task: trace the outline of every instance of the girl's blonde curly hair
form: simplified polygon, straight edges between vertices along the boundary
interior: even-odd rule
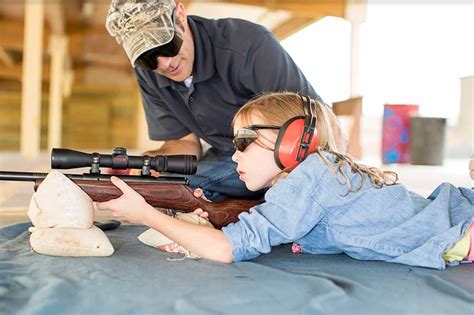
[[[316,120],[316,127],[318,131],[318,146],[315,153],[319,155],[339,182],[339,173],[344,180],[340,184],[345,184],[351,193],[360,190],[364,183],[367,175],[373,186],[379,188],[385,185],[394,185],[398,179],[398,175],[394,172],[381,170],[375,167],[370,167],[357,163],[346,153],[347,143],[339,124],[334,114],[328,107],[318,100],[314,100],[315,104]],[[277,93],[273,92],[262,95],[255,98],[246,103],[236,114],[233,121],[233,126],[237,120],[244,125],[252,125],[252,117],[257,116],[266,124],[282,126],[288,119],[297,116],[305,116],[305,110],[301,98],[298,94],[287,92],[281,92]],[[350,166],[351,171],[359,175],[361,179],[359,187],[352,187],[351,182],[346,174],[343,170],[346,165]],[[324,151],[333,154],[336,158],[336,163],[335,167],[321,152]],[[279,179],[287,175],[293,169],[286,169],[274,179],[273,184]]]

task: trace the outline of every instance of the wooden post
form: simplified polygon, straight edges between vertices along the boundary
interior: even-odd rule
[[[470,143],[465,143],[471,147],[471,154],[474,154],[474,88],[474,75],[472,75],[461,78],[461,87],[460,106],[459,119],[456,128],[459,134],[463,139],[470,140]]]
[[[40,151],[40,135],[41,127],[40,122],[41,102],[42,70],[43,43],[44,13],[44,4],[42,0],[26,0],[25,5],[24,34],[24,41],[22,79],[22,99],[21,122],[21,138],[20,149],[23,157],[31,159],[37,157]]]
[[[345,19],[351,23],[351,58],[350,81],[350,97],[356,97],[360,96],[359,84],[360,72],[359,66],[360,64],[360,25],[366,21],[366,15],[367,7],[366,0],[348,0],[346,3]]]
[[[348,153],[358,160],[362,159],[362,151],[360,135],[362,110],[362,99],[359,86],[360,72],[360,25],[366,21],[367,4],[367,0],[347,0],[345,10],[345,19],[351,23],[351,32],[350,87],[350,98],[344,101],[335,103],[333,104],[336,115],[347,115],[351,116],[352,124],[348,133]]]
[[[474,153],[471,157],[469,164],[470,176],[473,182],[473,189],[474,187]]]
[[[67,52],[67,37],[63,35],[52,35],[50,39],[49,47],[51,59],[51,68],[49,98],[49,120],[48,143],[48,148],[50,149],[61,146],[62,138],[62,111],[63,89],[63,84],[65,75],[65,60]]]

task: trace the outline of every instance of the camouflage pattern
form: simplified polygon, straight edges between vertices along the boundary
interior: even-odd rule
[[[137,0],[113,0],[109,9],[106,21],[106,27],[109,33],[123,46],[133,67],[136,60],[140,55],[149,50],[166,44],[170,42],[175,34],[174,11],[176,5],[174,0],[153,0],[149,1]]]

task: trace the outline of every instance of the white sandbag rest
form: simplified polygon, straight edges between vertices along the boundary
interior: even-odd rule
[[[109,256],[113,254],[114,248],[103,231],[93,225],[92,227],[86,229],[82,228],[63,228],[59,227],[42,229],[38,228],[30,228],[31,235],[30,238],[30,243],[34,251],[40,254],[54,256]]]
[[[91,198],[74,183],[61,172],[53,170],[47,176],[32,196],[29,207],[28,215],[35,227],[31,228],[30,243],[34,251],[40,254],[55,256],[109,256],[113,254],[114,248],[103,231],[93,225],[94,206]]]
[[[90,228],[93,224],[93,204],[91,198],[81,189],[61,172],[53,170],[47,176],[33,195],[29,206],[28,215],[35,227],[42,228],[58,227],[79,228]]]

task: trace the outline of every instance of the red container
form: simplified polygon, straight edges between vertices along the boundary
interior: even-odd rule
[[[382,161],[384,164],[393,163],[410,163],[411,159],[410,148],[410,116],[418,116],[419,110],[419,105],[384,104],[384,108],[382,142]]]

